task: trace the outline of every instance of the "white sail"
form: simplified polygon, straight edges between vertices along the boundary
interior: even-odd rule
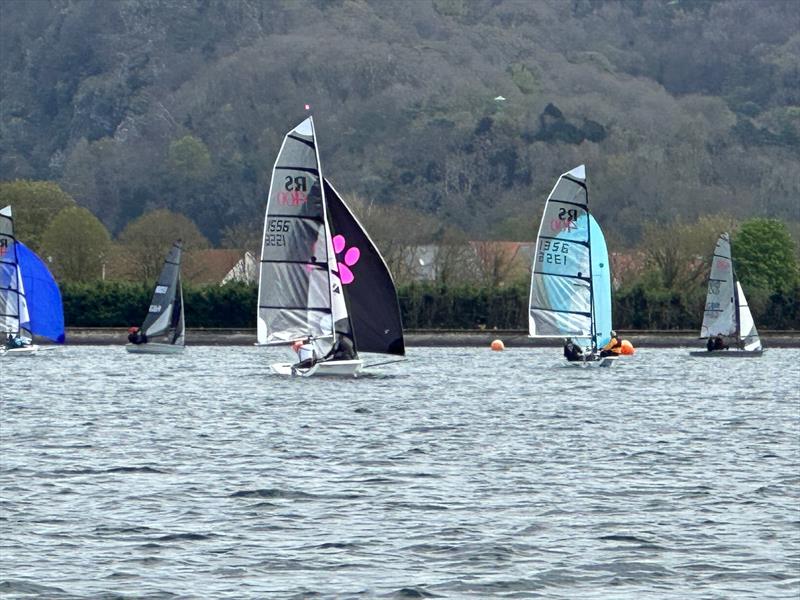
[[[747,351],[754,351],[763,349],[755,326],[754,321],[745,297],[740,283],[736,280],[736,289],[738,301],[739,323],[739,329],[738,333],[743,349]]]
[[[737,331],[737,323],[733,265],[732,263],[730,241],[727,233],[723,233],[718,240],[714,251],[701,331],[701,337],[712,337],[717,335],[730,336],[735,335]]]

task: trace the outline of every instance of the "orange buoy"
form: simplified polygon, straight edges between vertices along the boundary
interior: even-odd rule
[[[497,339],[491,342],[491,349],[494,351],[503,351],[505,348],[504,344],[501,340]]]
[[[627,340],[621,340],[621,354],[626,355],[632,355],[636,352],[631,342]]]

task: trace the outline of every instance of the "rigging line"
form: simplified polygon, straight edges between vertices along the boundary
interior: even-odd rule
[[[373,363],[368,365],[363,365],[362,368],[363,369],[390,364],[398,363],[401,362],[405,362],[406,359],[397,359],[395,360],[385,361],[377,363]]]

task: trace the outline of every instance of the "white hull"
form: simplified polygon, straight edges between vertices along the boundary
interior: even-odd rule
[[[734,350],[698,351],[693,351],[689,353],[691,357],[712,358],[742,358],[759,357],[763,355],[763,350],[755,350],[751,351],[732,349]]]
[[[184,351],[185,346],[161,343],[153,343],[150,342],[142,344],[126,344],[125,348],[129,353],[138,354],[178,354]]]
[[[363,365],[363,361],[359,359],[352,360],[324,361],[318,362],[308,369],[293,369],[293,363],[275,363],[269,366],[273,373],[284,376],[300,376],[304,377],[319,376],[352,377],[357,377]]]
[[[591,360],[570,361],[566,361],[567,366],[581,368],[611,368],[619,358],[616,356],[608,356]]]
[[[4,349],[0,349],[0,356],[15,357],[26,357],[35,355],[39,349],[39,345],[31,345],[18,348]]]

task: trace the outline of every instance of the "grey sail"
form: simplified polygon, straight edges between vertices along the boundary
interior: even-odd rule
[[[712,337],[717,335],[730,336],[735,335],[737,331],[737,309],[735,283],[729,235],[724,232],[718,239],[713,255],[703,319],[701,327],[701,337]]]
[[[180,278],[180,267],[182,248],[181,242],[177,241],[173,245],[166,258],[150,303],[147,315],[141,328],[148,338],[167,337],[167,343],[183,345],[184,335],[182,288]]]
[[[257,313],[258,344],[280,344],[306,338],[315,339],[321,352],[325,353],[330,346],[335,332],[352,335],[328,225],[325,192],[322,183],[313,122],[310,116],[285,136],[273,170],[264,224],[259,279],[259,303]]]

